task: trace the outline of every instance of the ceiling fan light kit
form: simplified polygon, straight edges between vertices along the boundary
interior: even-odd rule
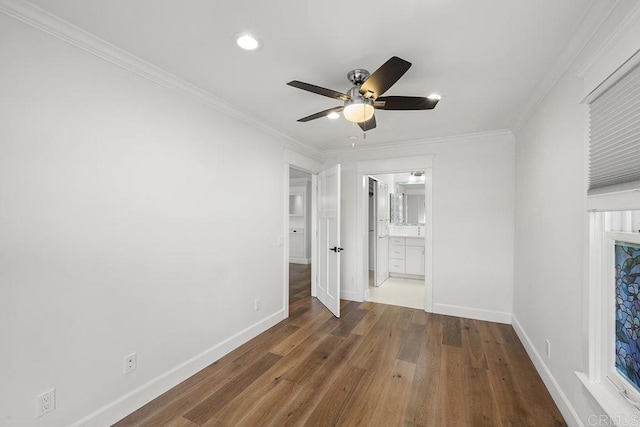
[[[358,123],[366,122],[372,118],[374,114],[374,108],[372,102],[361,102],[357,100],[350,100],[345,102],[345,106],[343,110],[343,115],[345,119],[351,122]]]
[[[376,128],[376,122],[374,113],[375,109],[386,110],[429,110],[435,108],[441,97],[436,94],[432,94],[427,97],[392,96],[382,97],[385,92],[403,76],[412,64],[400,58],[393,56],[372,74],[364,69],[354,69],[346,75],[353,86],[346,94],[296,80],[286,83],[290,86],[345,102],[342,106],[334,107],[297,120],[302,123],[324,117],[335,118],[342,112],[345,119],[358,124],[364,132]]]
[[[374,114],[374,109],[373,100],[364,98],[359,92],[359,87],[357,86],[351,88],[348,93],[349,99],[345,101],[343,109],[343,115],[346,120],[357,123],[365,122],[371,119]]]

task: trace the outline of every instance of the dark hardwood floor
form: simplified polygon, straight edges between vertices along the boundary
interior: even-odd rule
[[[290,317],[175,387],[119,422],[115,426],[302,426],[474,426],[567,426],[511,326],[507,325],[432,314],[420,310],[380,304],[341,301],[342,317],[336,320],[317,300],[310,298],[310,266],[291,264],[290,269]]]

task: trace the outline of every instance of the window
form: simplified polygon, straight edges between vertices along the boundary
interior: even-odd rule
[[[589,307],[589,331],[590,363],[588,376],[578,375],[585,386],[607,412],[621,420],[640,419],[640,232],[640,211],[619,211],[615,212],[591,212],[591,221]],[[619,425],[624,425],[625,421],[620,421]]]

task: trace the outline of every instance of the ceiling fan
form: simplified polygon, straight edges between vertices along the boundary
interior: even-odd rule
[[[295,80],[287,83],[287,85],[335,99],[344,101],[344,105],[332,108],[301,118],[297,122],[305,122],[342,112],[345,119],[358,124],[364,132],[376,128],[376,121],[374,113],[374,109],[389,110],[429,110],[434,108],[440,99],[439,95],[431,95],[427,97],[387,96],[381,96],[406,73],[412,64],[400,58],[394,56],[377,69],[373,74],[364,69],[354,69],[347,74],[348,80],[354,85],[346,94],[307,83]]]

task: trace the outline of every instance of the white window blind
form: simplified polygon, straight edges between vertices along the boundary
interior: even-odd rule
[[[640,66],[636,66],[590,104],[590,142],[589,165],[589,195],[603,194],[640,188]]]

